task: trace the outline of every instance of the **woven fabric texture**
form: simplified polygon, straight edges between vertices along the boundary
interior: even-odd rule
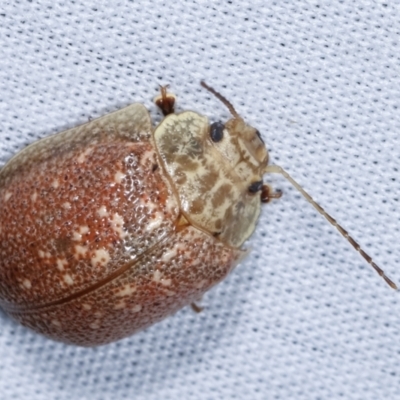
[[[225,95],[248,122],[259,129],[269,149],[271,162],[285,168],[307,191],[348,230],[394,281],[400,282],[400,200],[400,55],[399,36],[400,7],[399,3],[365,0],[317,1],[250,1],[162,0],[120,1],[92,0],[68,2],[43,0],[0,2],[0,167],[26,144],[135,102],[145,103],[156,122],[162,119],[152,101],[160,84],[169,84],[178,99],[177,110],[195,110],[216,121],[230,117],[226,107],[198,85],[201,78]],[[132,337],[100,348],[79,348],[54,342],[23,328],[0,311],[0,399],[144,400],[286,399],[400,399],[400,298],[286,180],[273,174],[264,179],[283,192],[282,198],[264,206],[256,231],[246,246],[253,250],[235,271],[203,298],[204,311],[198,315],[188,308]]]

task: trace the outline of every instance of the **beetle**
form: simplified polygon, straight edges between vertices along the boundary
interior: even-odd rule
[[[227,106],[233,117],[226,122],[209,122],[207,117],[192,111],[174,112],[175,97],[164,86],[155,101],[165,116],[154,130],[148,112],[142,104],[134,104],[85,124],[35,142],[14,156],[0,171],[0,306],[12,317],[24,325],[53,339],[80,346],[97,346],[121,339],[147,327],[197,300],[204,293],[227,276],[246,253],[242,246],[254,231],[260,212],[261,204],[280,197],[281,193],[273,191],[262,179],[266,173],[279,173],[290,181],[323,216],[332,224],[392,287],[397,287],[336,221],[328,214],[280,167],[268,165],[268,152],[259,131],[246,123],[226,98],[202,81],[202,86],[211,92]]]

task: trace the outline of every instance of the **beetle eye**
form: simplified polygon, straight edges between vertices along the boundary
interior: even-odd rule
[[[262,190],[263,185],[263,181],[261,180],[259,181],[254,182],[249,186],[248,191],[251,193],[255,193]]]
[[[223,123],[221,122],[216,122],[210,125],[210,137],[213,142],[218,142],[222,140],[223,136],[223,131],[225,128]]]

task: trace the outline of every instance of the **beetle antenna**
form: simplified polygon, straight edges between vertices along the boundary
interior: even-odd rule
[[[306,199],[318,212],[326,218],[328,222],[334,226],[340,233],[354,248],[375,270],[386,282],[392,289],[398,290],[397,286],[391,279],[386,276],[384,272],[372,259],[360,246],[349,234],[342,226],[338,224],[336,220],[332,217],[317,203],[313,199],[286,171],[279,166],[272,165],[266,167],[265,173],[276,173],[280,174],[286,178]]]
[[[200,83],[202,87],[203,87],[216,96],[229,110],[232,115],[236,118],[240,118],[239,114],[238,114],[233,106],[227,99],[214,89],[206,84],[204,81],[201,81]]]

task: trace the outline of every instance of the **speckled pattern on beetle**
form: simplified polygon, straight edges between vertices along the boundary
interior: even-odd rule
[[[236,114],[226,123],[210,123],[205,116],[189,111],[176,114],[166,106],[171,99],[163,88],[159,105],[167,115],[154,130],[149,114],[143,105],[135,104],[80,126],[41,140],[22,150],[0,170],[0,305],[10,315],[24,325],[53,339],[84,346],[100,345],[123,338],[160,320],[193,302],[228,274],[245,253],[241,246],[253,231],[259,215],[261,203],[268,201],[268,187],[261,182],[268,162],[268,154],[257,130],[249,126]]]

